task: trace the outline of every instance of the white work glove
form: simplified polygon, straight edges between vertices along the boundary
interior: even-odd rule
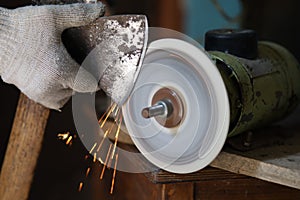
[[[74,82],[79,66],[71,57],[66,50],[61,39],[61,35],[64,30],[71,27],[76,27],[86,25],[93,21],[104,13],[104,6],[100,3],[94,4],[81,4],[59,5],[35,6],[29,6],[11,10],[0,8],[0,75],[4,81],[15,85],[25,94],[31,99],[51,109],[59,109],[66,103],[74,90],[80,92],[93,92],[97,84],[89,73],[83,73],[81,78],[76,77],[76,88],[74,88]]]

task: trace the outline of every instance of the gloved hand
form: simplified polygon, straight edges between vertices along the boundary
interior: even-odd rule
[[[76,27],[86,25],[93,21],[100,16],[104,14],[104,6],[100,3],[95,4],[81,4],[59,5],[35,6],[29,6],[11,10],[0,8],[0,75],[4,81],[15,85],[25,94],[31,99],[49,108],[58,109],[62,107],[72,94],[73,90],[80,92],[92,92],[97,88],[97,84],[89,73],[81,73],[80,78],[76,78],[76,86],[74,89],[74,82],[79,66],[71,57],[66,50],[61,39],[61,35],[64,30],[71,27]]]

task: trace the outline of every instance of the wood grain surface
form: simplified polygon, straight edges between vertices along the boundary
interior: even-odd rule
[[[13,125],[4,161],[1,171],[0,180],[0,200],[8,200],[12,199],[17,200],[23,200],[27,199],[30,190],[31,184],[34,174],[34,172],[41,148],[44,134],[44,131],[50,111],[46,108],[38,104],[27,98],[24,94],[20,94],[17,110],[15,116]]]

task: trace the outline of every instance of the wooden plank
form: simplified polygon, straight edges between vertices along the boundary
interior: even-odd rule
[[[195,199],[200,200],[211,200],[220,199],[224,200],[241,199],[250,199],[257,200],[255,199],[264,200],[273,200],[300,199],[300,190],[295,189],[264,181],[248,177],[250,178],[238,179],[211,180],[207,181],[197,182],[195,185]]]
[[[268,181],[300,189],[300,171],[287,168],[265,162],[262,162],[258,160],[249,158],[235,154],[223,152],[211,163],[211,166],[229,171],[240,174],[242,174]]]
[[[242,178],[246,176],[232,173],[227,171],[218,169],[212,167],[208,167],[204,169],[194,173],[186,174],[176,174],[160,170],[145,174],[146,176],[151,182],[156,183],[174,183],[179,182],[198,181],[214,180],[233,179]]]
[[[264,181],[258,179],[240,175],[240,178],[236,177],[234,173],[227,172],[233,175],[233,178],[229,176],[216,178],[206,178],[203,173],[204,178],[200,181],[157,184],[151,182],[142,174],[137,174],[118,172],[116,179],[116,186],[113,195],[109,195],[108,192],[110,188],[111,176],[111,170],[107,170],[105,177],[105,181],[100,182],[101,190],[104,190],[102,196],[93,196],[97,199],[127,199],[136,200],[134,199],[143,200],[153,199],[160,200],[183,200],[199,199],[203,200],[226,199],[230,200],[233,199],[260,199],[264,200],[267,199],[271,200],[276,199],[300,199],[300,190]],[[211,168],[211,172],[215,171],[217,173],[222,170]]]
[[[194,198],[194,183],[190,182],[189,183],[185,183],[169,184],[163,184],[161,187],[162,200],[193,200]]]
[[[283,121],[272,126],[259,130],[253,132],[253,140],[249,150],[243,152],[235,149],[242,149],[238,144],[244,143],[239,138],[243,135],[230,139],[230,145],[235,148],[225,147],[222,152],[211,164],[211,166],[222,169],[241,174],[284,185],[299,189],[300,189],[300,113],[300,106],[293,114]]]
[[[142,174],[127,173],[118,171],[116,177],[115,181],[115,185],[113,194],[109,194],[111,183],[112,174],[112,170],[107,170],[109,171],[106,171],[105,177],[101,184],[105,184],[104,190],[105,189],[104,193],[106,192],[105,196],[98,196],[94,199],[130,199],[134,200],[136,199],[141,200],[154,199],[158,200],[161,199],[161,185],[155,184],[153,184]]]
[[[300,143],[300,124],[299,111],[286,120],[274,126],[259,130],[253,132],[253,139],[252,144],[248,147],[243,146],[243,141],[244,135],[229,139],[226,146],[223,151],[215,160],[211,165],[211,166],[197,172],[188,174],[177,174],[171,173],[161,170],[159,170],[145,174],[146,176],[151,182],[164,184],[169,183],[174,183],[194,181],[213,181],[222,180],[245,179],[249,176],[299,189],[300,185],[300,177],[299,173],[300,161]],[[150,165],[147,162],[137,161],[137,163],[143,163],[146,165]],[[134,147],[129,145],[131,149],[136,150]]]
[[[115,186],[113,194],[109,194],[110,186],[111,186],[112,170],[107,170],[104,177],[100,184],[101,188],[104,192],[100,195],[95,195],[94,198],[97,199],[115,199],[148,200],[153,200],[151,199],[160,200],[187,200],[194,199],[194,183],[190,182],[170,184],[155,184],[149,181],[147,177],[142,174],[138,174],[128,173],[118,171],[115,181]]]

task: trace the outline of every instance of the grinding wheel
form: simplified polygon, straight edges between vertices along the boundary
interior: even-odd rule
[[[125,123],[129,133],[133,141],[142,154],[151,162],[158,167],[170,172],[179,173],[190,173],[201,169],[208,165],[218,154],[221,150],[227,136],[229,125],[229,102],[224,83],[218,70],[207,54],[201,49],[185,41],[176,39],[161,39],[152,42],[148,47],[142,68],[130,97],[126,103],[122,107]]]

